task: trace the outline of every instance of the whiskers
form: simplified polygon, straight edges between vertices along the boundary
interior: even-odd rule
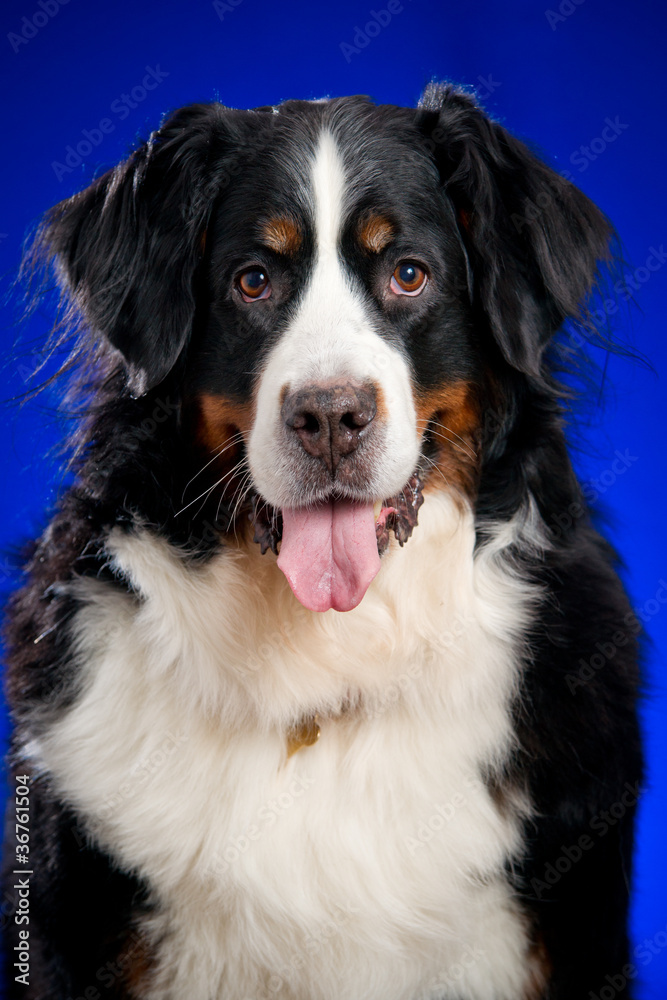
[[[228,486],[240,477],[240,483],[236,484],[234,491],[229,501],[229,507],[233,507],[231,522],[235,519],[237,513],[252,487],[252,478],[247,462],[245,450],[240,459],[222,476],[179,509],[174,516],[178,517],[195,504],[202,501],[196,513],[199,514],[214,491],[221,488],[215,519],[217,523]],[[213,455],[185,485],[181,499],[182,504],[191,485],[215,462],[224,454],[231,449],[243,444],[243,434],[239,431],[230,437],[221,448],[216,451]]]
[[[434,420],[417,421],[418,426],[423,425],[421,428],[423,434],[427,432],[441,439],[446,442],[452,447],[463,453],[473,462],[477,462],[477,452],[468,445],[464,438],[442,423]],[[459,443],[452,438],[457,438]],[[440,427],[440,431],[434,429]]]
[[[238,540],[236,528],[236,517],[249,493],[252,491],[253,486],[252,477],[249,469],[244,474],[231,499],[230,504],[233,508],[229,523],[233,525],[235,538]],[[224,491],[219,501],[216,516],[216,522],[218,517],[221,503],[224,497]]]
[[[450,488],[451,484],[443,472],[437,464],[430,458],[422,453],[420,457],[420,461],[427,463],[429,467],[441,477],[448,488]]]
[[[460,435],[451,428],[440,421],[432,419],[418,421],[418,426],[422,434],[428,434],[443,441],[451,448],[464,455],[466,460],[474,465],[477,463],[477,451]],[[461,488],[461,484],[451,483],[438,463],[422,451],[421,460],[428,466],[429,470],[438,475],[449,489],[456,489],[457,491]]]
[[[227,440],[226,444],[214,453],[212,458],[202,466],[202,467],[188,482],[185,486],[181,498],[181,502],[184,501],[186,492],[190,486],[204,471],[227,451],[231,448],[239,444],[243,444],[243,436],[240,431],[235,433],[232,437]],[[191,502],[196,502],[196,500]]]

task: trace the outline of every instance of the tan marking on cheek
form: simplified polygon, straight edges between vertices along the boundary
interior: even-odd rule
[[[478,386],[463,380],[417,395],[416,402],[418,431],[424,434],[428,427],[435,449],[435,469],[425,470],[425,491],[449,488],[470,498],[476,494],[480,465],[482,412]]]
[[[154,949],[146,934],[135,928],[130,933],[114,964],[117,970],[116,974],[120,980],[118,985],[123,987],[122,995],[137,1000],[146,995],[149,989],[151,977],[155,963]]]
[[[251,428],[254,414],[252,403],[239,402],[220,396],[204,393],[199,396],[196,403],[196,436],[198,441],[211,452],[218,452],[239,430],[246,437]]]
[[[252,403],[240,402],[212,394],[203,394],[197,398],[195,406],[195,438],[209,460],[213,455],[217,457],[212,471],[222,474],[230,470],[239,459],[242,448],[248,437],[254,417],[254,408]],[[231,477],[229,484],[231,490]]]
[[[201,451],[201,464],[204,474],[195,482],[200,493],[218,480],[215,497],[233,498],[241,487],[247,470],[245,462],[238,470],[234,468],[241,459],[243,447],[247,440],[254,421],[255,409],[254,401],[243,402],[209,393],[202,393],[191,401],[190,412],[194,442]],[[236,543],[243,544],[253,537],[249,520],[243,516],[238,518],[233,532],[226,537],[234,539]],[[188,492],[184,500],[192,499]]]
[[[358,233],[358,239],[362,246],[367,250],[374,253],[379,253],[386,247],[393,237],[394,233],[394,228],[390,221],[383,216],[373,215],[362,221]]]
[[[294,220],[287,217],[277,217],[266,220],[261,227],[261,237],[268,247],[278,253],[286,255],[294,255],[302,244],[302,235],[300,229]]]

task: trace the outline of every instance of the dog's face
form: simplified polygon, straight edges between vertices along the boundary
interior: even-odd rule
[[[277,132],[272,143],[278,169],[269,173],[261,161],[242,174],[217,205],[207,230],[207,283],[211,299],[192,377],[198,393],[244,407],[252,400],[247,428],[248,459],[256,488],[277,509],[325,501],[332,495],[362,501],[383,499],[401,491],[417,465],[424,423],[436,408],[426,397],[442,394],[446,385],[477,376],[469,306],[461,292],[466,282],[465,257],[451,210],[447,214],[436,171],[425,153],[406,144],[378,114],[374,131],[360,149],[353,122],[334,131],[325,125],[298,132],[292,123]]]
[[[185,406],[193,414],[196,441],[228,484],[253,490],[275,534],[277,518],[283,535],[279,563],[301,603],[315,610],[347,610],[357,605],[379,567],[389,523],[404,542],[415,522],[423,482],[473,499],[482,463],[482,410],[506,370],[537,380],[544,346],[566,316],[573,315],[593,279],[596,258],[604,254],[608,230],[597,210],[460,94],[434,87],[419,111],[371,104],[360,97],[327,102],[294,102],[253,112],[233,112],[216,105],[184,108],[127,163],[51,213],[46,232],[86,317],[124,356],[134,393],[153,391],[166,379],[177,379]]]
[[[241,429],[253,486],[266,503],[283,515],[281,564],[303,602],[318,609],[332,603],[342,611],[357,603],[379,564],[375,525],[394,508],[389,499],[403,492],[420,463],[426,430],[436,413],[443,429],[437,432],[470,457],[475,447],[462,436],[459,417],[480,376],[479,357],[474,350],[465,254],[451,206],[440,189],[439,175],[412,122],[399,112],[365,107],[332,120],[318,104],[260,128],[237,176],[216,203],[206,231],[206,307],[202,303],[188,380],[190,393],[201,402],[201,432],[213,453]],[[321,587],[322,560],[331,561],[345,564],[331,594]],[[345,555],[354,538],[354,559]],[[293,534],[298,547],[291,560]],[[373,507],[383,501],[385,514]]]

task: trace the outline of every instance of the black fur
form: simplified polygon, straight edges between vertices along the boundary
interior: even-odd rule
[[[431,86],[416,111],[370,104],[364,97],[238,112],[213,103],[178,110],[130,159],[48,214],[37,241],[37,258],[56,259],[63,284],[83,316],[91,338],[106,345],[89,414],[77,443],[76,484],[63,498],[28,567],[28,582],[12,603],[8,691],[17,729],[14,747],[19,771],[20,747],[78,697],[68,625],[77,605],[63,587],[75,574],[97,576],[120,588],[107,564],[103,541],[110,527],[142,523],[200,560],[219,550],[235,518],[232,497],[185,505],[215,481],[212,469],[187,492],[206,455],[195,434],[193,400],[206,391],[240,402],[248,398],[262,358],[286,326],[307,276],[313,241],[295,151],[309,152],[322,119],[347,120],[352,200],[359,215],[369,207],[396,221],[404,240],[398,254],[426,245],[442,293],[433,303],[383,305],[378,289],[385,258],[364,256],[346,231],[341,244],[348,268],[361,280],[380,332],[404,351],[420,391],[462,378],[476,384],[483,408],[474,504],[480,541],[491,523],[510,518],[531,494],[553,545],[547,555],[516,551],[517,572],[540,582],[547,594],[527,644],[525,674],[514,717],[519,747],[507,772],[487,776],[500,801],[517,789],[528,791],[538,817],[526,827],[527,855],[511,876],[552,973],[542,1000],[585,1000],[628,962],[627,916],[634,811],[643,771],[635,704],[638,689],[637,626],[614,568],[615,556],[594,530],[567,454],[562,423],[564,397],[551,372],[548,348],[566,320],[581,322],[591,334],[585,302],[607,253],[612,227],[588,199],[480,110],[469,96],[450,87]],[[96,972],[123,952],[137,918],[145,912],[147,893],[131,873],[120,873],[77,826],[77,819],[42,778],[34,786],[33,855],[35,862],[33,985],[26,991],[8,982],[12,997],[78,997],[92,982],[104,997],[129,997],[117,977],[105,992]],[[259,201],[268,214],[285,211],[303,226],[304,239],[292,259],[278,259],[259,245],[253,225]],[[229,293],[231,275],[256,258],[272,270],[278,292],[265,310],[245,311]],[[567,681],[620,628],[628,638],[585,685]],[[551,884],[550,871],[584,836],[593,844]],[[627,802],[623,816],[603,832],[600,817],[618,802]],[[572,512],[566,529],[558,515]]]

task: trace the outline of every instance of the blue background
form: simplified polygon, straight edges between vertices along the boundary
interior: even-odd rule
[[[604,397],[581,410],[577,435],[588,443],[575,457],[582,477],[597,480],[600,499],[610,513],[608,532],[626,560],[625,577],[633,603],[647,618],[649,695],[643,711],[650,769],[648,788],[641,801],[633,932],[638,943],[648,938],[657,953],[640,969],[642,998],[667,997],[667,916],[664,848],[667,813],[665,766],[667,743],[665,673],[660,655],[667,638],[667,610],[655,598],[667,573],[663,506],[665,494],[664,407],[666,263],[651,271],[645,265],[653,250],[667,245],[664,88],[666,15],[660,2],[623,3],[604,0],[521,2],[405,0],[388,22],[354,52],[355,34],[387,0],[337,0],[336,4],[279,3],[274,0],[236,0],[227,4],[165,0],[156,4],[124,1],[100,4],[70,0],[49,17],[36,0],[5,0],[0,17],[0,92],[4,96],[0,226],[0,273],[3,282],[1,399],[23,393],[49,326],[47,310],[39,310],[19,332],[20,299],[11,290],[26,229],[51,205],[74,192],[124,156],[136,140],[156,127],[165,111],[193,101],[219,99],[229,106],[250,107],[290,98],[365,93],[382,102],[413,105],[429,77],[446,78],[477,87],[488,110],[516,133],[537,143],[613,220],[623,241],[626,281],[635,285],[634,302],[626,305],[616,293],[606,308],[615,330],[650,359],[656,371],[614,356],[609,360]],[[59,400],[55,389],[29,403],[6,403],[0,411],[4,448],[0,527],[0,586],[8,590],[13,578],[11,547],[39,528],[61,482],[53,449],[63,432],[55,413]],[[112,125],[82,163],[65,172],[53,166],[106,118]],[[148,66],[163,77],[152,91],[140,90]],[[617,450],[629,457],[620,475],[611,468]],[[612,142],[601,138],[608,118],[617,123]],[[42,0],[53,13],[57,0]],[[127,93],[134,107],[122,104]]]

